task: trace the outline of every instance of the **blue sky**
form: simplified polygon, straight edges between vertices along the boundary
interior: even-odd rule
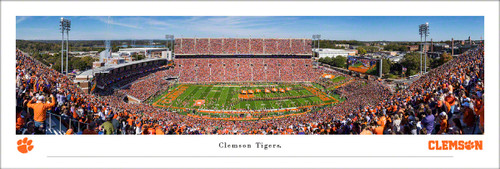
[[[419,41],[418,25],[429,21],[430,29],[430,37],[437,41],[441,40],[458,39],[466,39],[469,35],[473,39],[479,39],[484,36],[484,16],[478,16],[266,16],[262,17],[246,16],[145,16],[113,16],[107,29],[108,16],[64,16],[72,21],[70,40],[132,39],[163,39],[165,34],[172,34],[176,37],[254,37],[279,38],[310,38],[314,34],[322,34],[322,39],[345,40],[362,40]],[[16,33],[17,39],[36,40],[56,40],[62,38],[59,29],[59,21],[61,16],[17,16],[16,21]]]

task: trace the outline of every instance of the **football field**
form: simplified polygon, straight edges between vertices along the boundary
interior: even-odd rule
[[[191,109],[196,110],[200,109],[207,110],[250,110],[254,111],[274,109],[300,108],[333,104],[339,102],[338,96],[331,96],[321,91],[317,88],[311,85],[298,84],[250,85],[200,85],[182,84],[158,98],[153,104],[155,106],[173,109]]]

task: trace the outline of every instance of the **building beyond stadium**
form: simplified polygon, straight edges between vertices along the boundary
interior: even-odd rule
[[[321,58],[330,57],[334,58],[338,56],[348,57],[349,56],[354,56],[357,54],[357,50],[352,50],[338,49],[334,49],[321,48],[317,49],[314,49],[314,52],[318,58]]]

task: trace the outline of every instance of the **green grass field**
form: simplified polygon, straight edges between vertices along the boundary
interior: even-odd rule
[[[201,109],[212,110],[260,110],[275,109],[290,108],[325,104],[337,102],[339,100],[333,99],[336,97],[329,96],[319,91],[322,91],[313,86],[309,86],[309,90],[304,87],[304,86],[297,84],[260,85],[247,86],[229,85],[191,85],[185,84],[179,86],[168,93],[155,99],[154,106],[173,108]],[[251,98],[255,100],[250,100],[239,98],[242,90],[255,90],[257,89],[263,90],[259,93],[254,93]],[[293,89],[285,92],[277,92],[265,93],[263,89],[282,88],[284,89],[288,87]],[[204,100],[205,104],[198,106],[194,105],[196,100]],[[319,92],[315,94],[310,91],[310,90],[315,90]],[[324,95],[322,100],[319,95]],[[299,97],[297,98],[290,98],[292,97]]]
[[[336,83],[341,81],[347,78],[343,76],[337,76],[332,79],[330,80],[334,83]]]
[[[343,76],[342,76],[337,76],[330,80],[332,82],[330,83],[336,84],[332,86],[327,88],[327,90],[335,90],[335,87],[342,84],[344,83],[340,83],[347,78]]]
[[[354,67],[364,67],[363,63],[362,63],[358,61],[359,62],[357,62],[354,64],[349,66]]]

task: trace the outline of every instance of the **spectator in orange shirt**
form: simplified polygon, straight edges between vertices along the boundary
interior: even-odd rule
[[[455,96],[451,93],[449,94],[445,97],[445,101],[450,105],[450,110],[448,114],[448,116],[450,116],[454,114],[454,112],[456,105],[456,100],[457,100]]]
[[[155,135],[156,133],[155,134],[156,130],[152,127],[151,127],[147,129],[149,135]]]
[[[370,131],[370,127],[367,126],[367,128],[366,126],[360,134],[361,135],[372,135],[374,134]]]
[[[29,119],[27,118],[26,117],[26,112],[20,108],[18,108],[20,107],[16,108],[16,134],[20,134],[22,132],[23,128],[25,128],[26,119]]]
[[[66,131],[66,135],[70,135],[74,134],[73,131],[73,130],[74,129],[70,128]]]
[[[463,108],[463,121],[467,126],[468,127],[472,127],[474,124],[475,120],[475,116],[473,104],[470,102],[470,98],[466,98],[465,101],[466,102],[462,104]]]
[[[377,120],[378,125],[382,126],[382,128],[384,128],[387,121],[386,116],[385,118],[385,114],[381,116],[380,115],[378,122]]]
[[[156,135],[164,135],[165,134],[159,125],[158,127],[157,125],[156,130]]]
[[[24,117],[25,116],[19,115],[16,120],[16,132],[19,133],[20,133],[22,128],[23,128],[25,122]]]
[[[133,122],[135,121],[131,118],[129,118],[125,121],[127,121],[129,126],[133,126]]]
[[[479,115],[480,123],[480,129],[481,133],[484,133],[484,106],[483,104],[477,113],[478,117]]]
[[[376,124],[378,125],[374,125],[373,132],[373,134],[379,135],[383,135],[384,129],[384,127],[380,125]]]
[[[33,109],[34,111],[35,128],[40,128],[42,129],[42,133],[45,133],[45,129],[46,111],[50,108],[54,107],[55,105],[55,99],[53,95],[51,93],[50,98],[51,96],[51,102],[49,103],[44,103],[45,101],[45,97],[43,96],[39,96],[37,99],[36,103],[33,103],[33,102],[35,98],[31,99],[28,103],[27,105],[28,107]]]
[[[445,134],[447,132],[448,124],[448,118],[446,113],[445,112],[441,112],[439,116],[440,128],[440,129],[437,134]]]

